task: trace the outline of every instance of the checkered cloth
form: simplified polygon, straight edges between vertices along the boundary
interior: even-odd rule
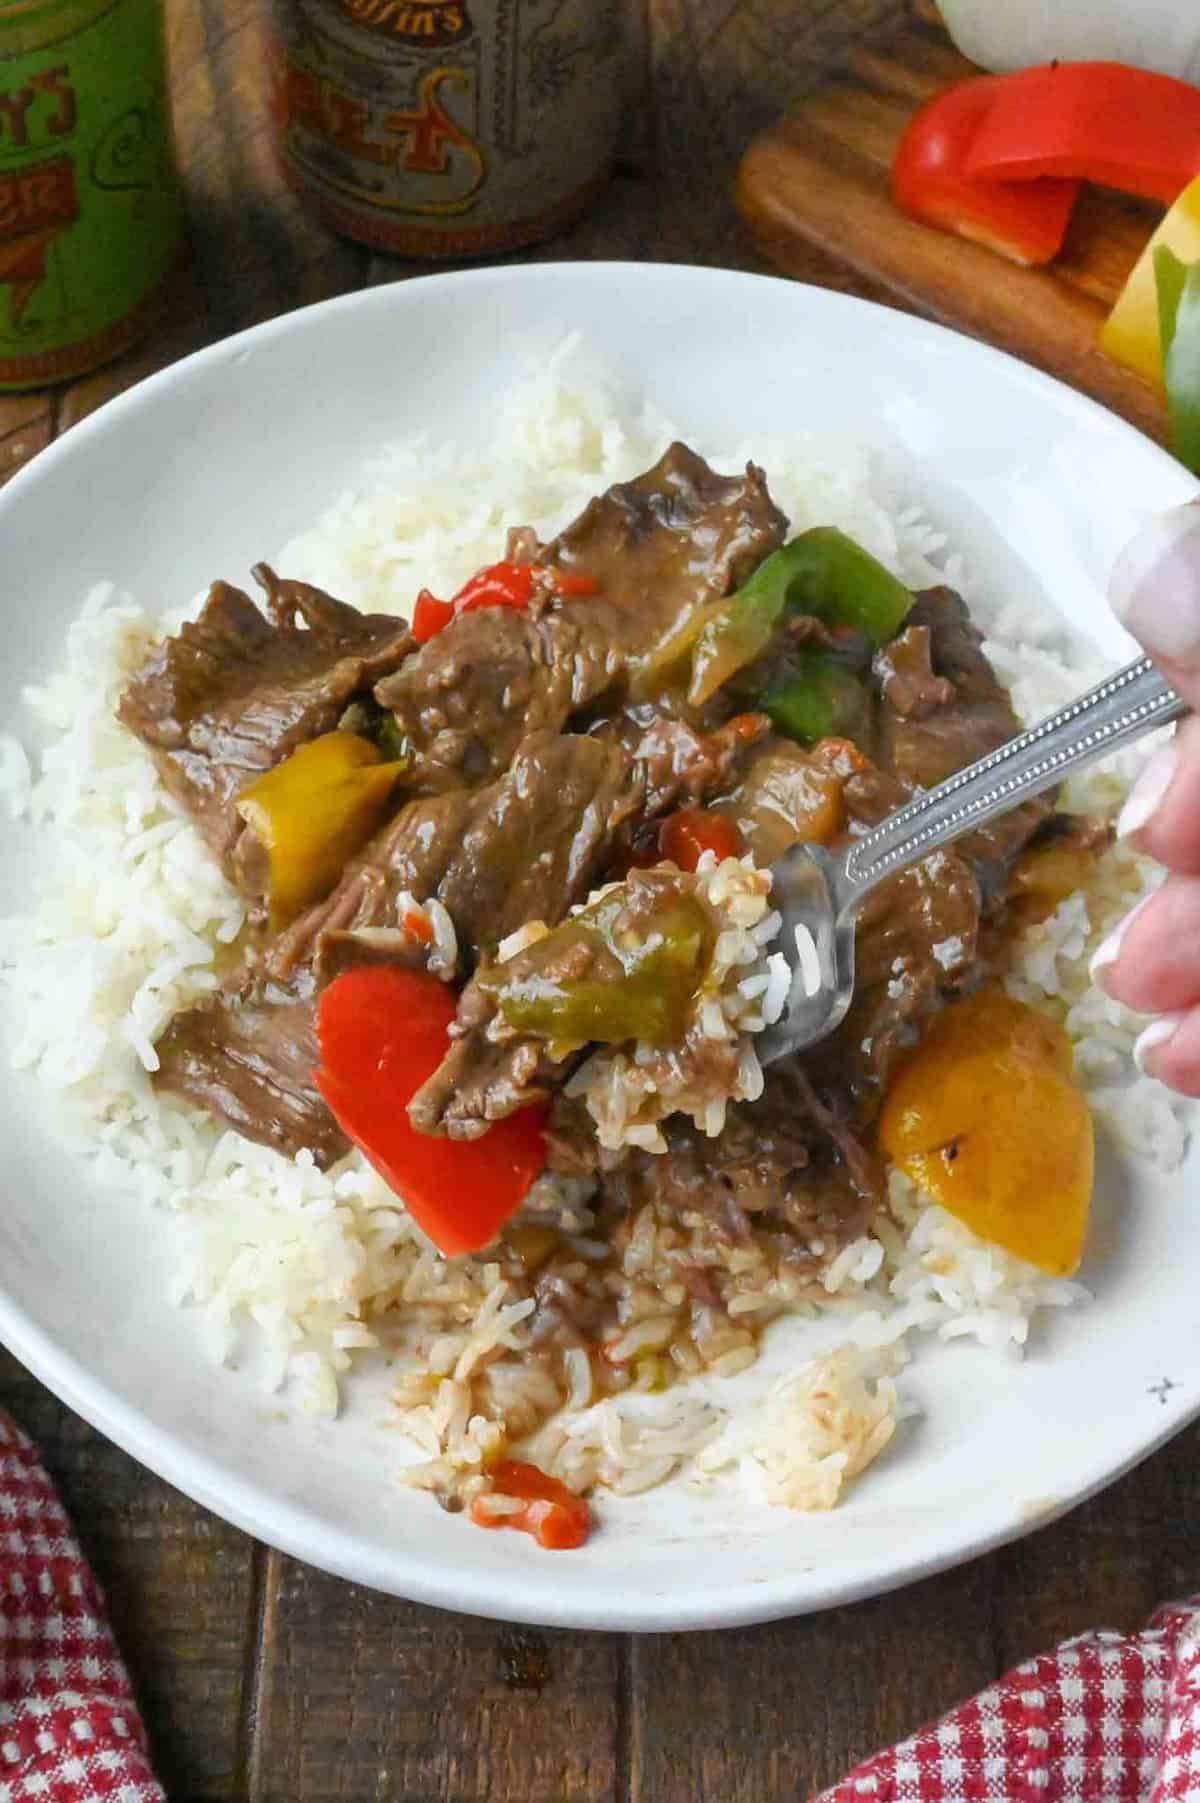
[[[127,1675],[108,1626],[101,1594],[81,1554],[67,1516],[28,1439],[0,1409],[0,1800],[4,1803],[164,1803],[164,1795],[149,1766],[145,1735]]]
[[[1161,1609],[1141,1632],[1127,1636],[1109,1631],[1087,1633],[1019,1666],[944,1718],[861,1765],[813,1803],[1186,1803],[1200,1803],[1200,1596]]]

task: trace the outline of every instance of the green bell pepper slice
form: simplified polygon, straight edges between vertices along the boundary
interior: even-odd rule
[[[629,908],[629,895],[621,884],[509,961],[479,976],[479,987],[494,998],[504,1020],[516,1030],[566,1045],[640,1040],[659,1046],[682,1038],[693,1001],[710,966],[715,935],[709,914],[692,894],[668,891],[652,915],[633,932],[621,923]],[[593,954],[590,969],[577,979],[555,974],[573,947],[583,943]]]
[[[1200,261],[1186,266],[1167,245],[1158,245],[1153,253],[1164,380],[1173,453],[1194,473],[1200,473]]]
[[[853,737],[855,729],[862,725],[867,699],[862,685],[848,669],[821,651],[804,648],[794,654],[795,675],[787,682],[767,692],[757,704],[771,719],[778,732],[791,739],[811,743],[830,736]]]
[[[766,558],[742,587],[706,613],[696,638],[688,700],[696,706],[706,701],[734,674],[767,651],[776,628],[786,613],[813,615],[830,627],[857,630],[877,646],[892,638],[913,604],[912,592],[868,552],[835,527],[818,527],[808,530]]]

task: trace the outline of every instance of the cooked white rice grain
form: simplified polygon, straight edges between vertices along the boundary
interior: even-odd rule
[[[855,1346],[843,1346],[811,1360],[776,1383],[760,1401],[751,1405],[696,1455],[697,1470],[704,1475],[732,1468],[768,1502],[802,1510],[828,1510],[836,1505],[846,1484],[858,1476],[882,1453],[894,1434],[897,1418],[897,1394],[891,1374],[895,1363],[886,1355],[868,1355]]]
[[[796,926],[794,934],[799,974],[804,993],[808,997],[816,996],[821,986],[821,966],[815,939],[810,928],[802,923]]]

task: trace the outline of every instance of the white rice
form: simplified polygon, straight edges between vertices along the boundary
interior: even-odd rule
[[[798,971],[805,996],[815,996],[821,988],[821,967],[816,942],[810,928],[802,923],[796,926],[794,935],[796,948]]]
[[[774,1384],[756,1406],[735,1418],[701,1448],[696,1457],[698,1473],[708,1474],[733,1468],[766,1502],[803,1510],[828,1510],[836,1505],[845,1487],[877,1458],[893,1437],[898,1416],[898,1397],[891,1373],[898,1360],[873,1358],[853,1346],[843,1346],[810,1360]]]
[[[0,968],[13,1061],[52,1091],[97,1179],[173,1210],[178,1253],[174,1297],[201,1309],[215,1357],[232,1361],[250,1338],[311,1407],[330,1414],[357,1355],[443,1323],[400,1384],[405,1430],[426,1457],[410,1481],[487,1490],[486,1467],[522,1420],[539,1421],[538,1375],[519,1370],[531,1301],[516,1302],[487,1258],[446,1263],[430,1248],[396,1199],[356,1155],[328,1173],[244,1142],[189,1105],[152,1093],[153,1043],[173,1013],[215,989],[244,909],[161,786],[145,752],[112,715],[122,684],[167,622],[107,585],[94,589],[68,634],[62,668],[27,694],[30,746],[0,735],[0,797],[45,833],[42,878],[30,911],[0,924]],[[572,1408],[538,1432],[543,1460],[573,1484],[642,1490],[697,1455],[708,1474],[738,1472],[771,1501],[825,1508],[888,1442],[900,1407],[891,1372],[917,1331],[1020,1352],[1037,1309],[1082,1301],[1080,1285],[1048,1278],[983,1241],[893,1177],[895,1224],[884,1219],[827,1266],[823,1293],[846,1314],[847,1346],[796,1371],[733,1423],[686,1391],[594,1401],[586,1358],[569,1366]],[[672,435],[668,422],[622,401],[588,373],[570,341],[505,399],[493,438],[464,447],[420,437],[393,448],[275,561],[283,569],[375,610],[403,613],[421,585],[447,594],[495,552],[514,522],[553,533],[599,489],[648,467]],[[1185,1125],[1167,1091],[1130,1073],[1129,1049],[1142,1022],[1088,985],[1086,957],[1112,921],[1155,881],[1144,865],[1122,848],[1104,855],[1092,893],[1071,898],[1022,941],[1008,987],[1065,1020],[1083,1086],[1128,1151],[1170,1169],[1184,1153]],[[895,513],[875,490],[868,453],[856,444],[818,445],[801,438],[701,450],[727,471],[754,456],[796,531],[816,523],[841,526],[914,587],[950,580],[989,618],[942,539],[914,510]],[[779,920],[762,911],[737,922],[721,952],[739,976],[705,1014],[712,1032],[743,1034],[738,1092],[750,1096],[763,1081],[748,1034],[779,1015],[790,983],[787,962],[767,949]],[[1047,620],[991,609],[987,650],[1025,717],[1038,715],[1082,686],[1078,654],[1064,662]],[[1112,815],[1141,754],[1125,754],[1111,768],[1072,780],[1067,804]],[[588,1256],[586,1187],[541,1179],[525,1208],[551,1210]],[[457,968],[453,922],[435,900],[422,902],[442,975]],[[709,1370],[734,1372],[754,1360],[753,1339],[724,1325]],[[803,1306],[795,1297],[745,1290],[732,1314]],[[654,1149],[656,1121],[624,1119],[624,1139]],[[629,1331],[652,1349],[656,1328],[643,1320]],[[705,1111],[705,1130],[721,1130],[723,1101]]]

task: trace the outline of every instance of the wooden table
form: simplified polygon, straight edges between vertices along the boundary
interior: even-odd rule
[[[626,1636],[521,1630],[405,1604],[324,1576],[249,1540],[132,1463],[0,1352],[0,1398],[41,1446],[107,1594],[172,1803],[433,1803],[765,1803],[806,1796],[878,1744],[898,1736],[1054,1638],[1098,1624],[1133,1625],[1161,1599],[1189,1591],[1200,1572],[1200,1426],[1097,1499],[1023,1543],[893,1596],[788,1623],[711,1635]],[[8,474],[109,396],[182,352],[287,308],[352,288],[418,273],[329,238],[285,196],[272,169],[251,0],[168,0],[181,153],[189,192],[193,254],[168,330],[141,354],[58,393],[0,399],[0,472]],[[652,0],[631,31],[650,79],[633,94],[627,156],[607,196],[573,234],[533,253],[537,258],[642,257],[759,268],[739,234],[729,196],[729,174],[744,143],[847,45],[898,10],[896,0]],[[871,292],[847,271],[814,255],[810,279],[854,292]]]

